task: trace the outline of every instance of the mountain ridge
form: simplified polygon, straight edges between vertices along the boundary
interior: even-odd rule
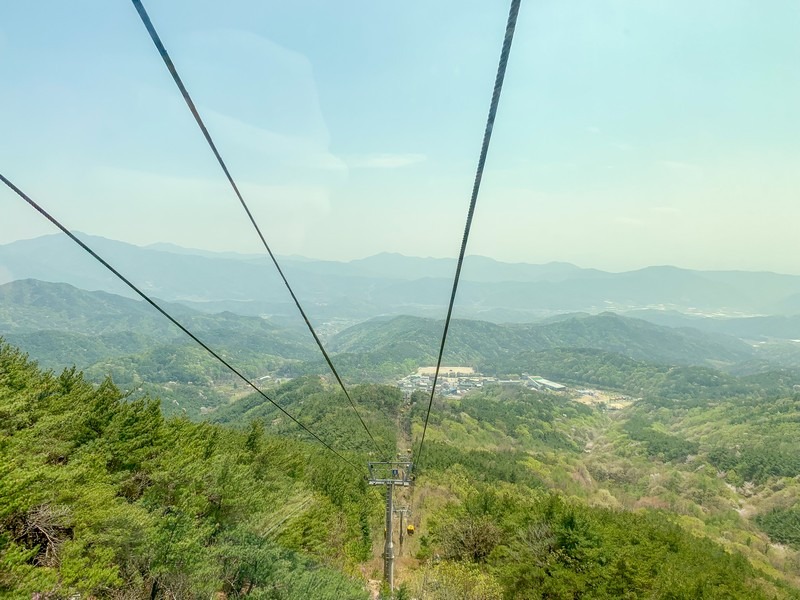
[[[620,273],[610,273],[559,262],[543,264],[505,263],[479,255],[466,258],[457,302],[460,316],[496,322],[532,322],[564,312],[620,312],[650,309],[725,316],[786,315],[800,312],[800,276],[744,271],[695,271],[672,266],[656,266]],[[455,267],[455,259],[410,257],[386,253],[346,262],[280,257],[282,267],[310,316],[319,320],[346,319],[354,323],[382,315],[412,314],[426,318],[443,315]],[[207,312],[230,310],[239,314],[296,317],[296,308],[268,258],[202,252],[206,255],[146,248],[93,236],[84,236],[106,259],[149,294]],[[82,289],[101,290],[130,297],[132,293],[63,236],[51,235],[0,246],[0,283],[27,278],[68,283]]]

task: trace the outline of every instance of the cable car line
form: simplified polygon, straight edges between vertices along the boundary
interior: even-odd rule
[[[224,173],[234,192],[241,204],[286,287],[330,369],[367,434],[378,451],[379,455],[383,452],[364,421],[333,363],[300,303],[255,219],[202,119],[169,54],[161,40],[141,0],[131,0],[168,70],[181,93],[187,105]],[[394,453],[390,451],[389,456]]]
[[[327,449],[360,473],[362,470],[332,447],[286,410],[277,403],[216,352],[172,316],[164,309],[99,255],[48,212],[8,179],[0,173],[0,180],[38,212],[58,228],[74,242],[123,282],[133,291],[216,359],[264,398],[272,404],[303,430],[309,434]]]
[[[462,241],[440,345],[432,387],[421,439],[417,454],[414,461],[419,464],[437,384],[456,295],[477,199],[479,192],[499,101],[514,33],[521,0],[512,0],[491,101],[482,145],[476,173]]]

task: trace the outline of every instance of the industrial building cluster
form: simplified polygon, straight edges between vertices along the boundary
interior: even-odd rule
[[[472,390],[481,388],[489,384],[512,385],[521,385],[532,389],[562,392],[568,391],[566,386],[537,375],[524,374],[520,377],[507,379],[483,375],[477,372],[471,367],[441,367],[437,384],[437,393],[452,396],[462,396]],[[416,391],[430,393],[435,375],[435,367],[422,367],[415,373],[401,379],[396,383],[406,396]]]

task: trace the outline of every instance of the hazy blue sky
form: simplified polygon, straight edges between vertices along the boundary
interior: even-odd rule
[[[666,263],[695,268],[737,268],[800,272],[800,2],[771,0],[524,0],[469,251],[511,261],[541,262],[560,260],[614,271]],[[451,256],[457,253],[508,8],[507,0],[348,1],[150,0],[145,4],[276,253],[349,260],[387,250],[415,255]],[[141,244],[163,241],[215,250],[259,251],[259,243],[128,0],[39,0],[35,2],[2,2],[0,15],[0,170],[74,229]],[[3,187],[0,191],[0,244],[53,231],[41,218]]]

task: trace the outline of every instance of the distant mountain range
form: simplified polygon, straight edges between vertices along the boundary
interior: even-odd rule
[[[626,311],[620,314],[631,317],[646,320],[656,324],[672,327],[689,327],[708,332],[720,333],[754,341],[760,341],[772,339],[800,340],[800,315],[781,315],[759,316],[743,318],[710,318],[697,315],[686,314],[674,311],[643,309],[645,310]]]
[[[504,263],[480,256],[467,257],[457,300],[457,316],[496,322],[532,322],[558,313],[586,311],[590,313],[640,311],[643,318],[663,318],[666,311],[705,316],[788,315],[800,314],[800,277],[764,272],[726,271],[696,271],[664,266],[622,273],[610,273],[559,262],[542,265]],[[296,310],[270,262],[265,257],[184,249],[166,243],[144,248],[81,233],[81,237],[149,294],[206,312],[232,311],[238,314],[296,318]],[[381,254],[347,262],[322,261],[293,257],[281,258],[282,266],[312,318],[319,322],[339,319],[353,323],[379,316],[407,314],[426,317],[442,317],[456,263],[451,259],[418,258],[392,254]],[[99,290],[129,296],[130,292],[64,236],[52,235],[0,246],[0,283],[26,279],[68,283],[82,289]]]

